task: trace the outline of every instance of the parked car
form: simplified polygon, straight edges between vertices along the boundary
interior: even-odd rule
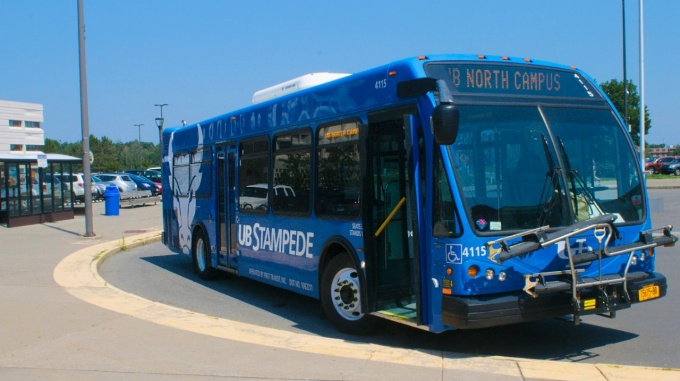
[[[268,185],[263,183],[246,186],[243,190],[239,200],[240,209],[247,209],[268,210]],[[289,186],[285,185],[277,185],[273,187],[274,198],[280,201],[283,198],[295,198],[295,191]]]
[[[660,173],[662,167],[676,159],[676,157],[668,156],[658,158],[657,159],[650,163],[646,163],[645,166],[645,170],[650,170],[653,172],[652,173],[656,174]]]
[[[677,158],[672,161],[662,166],[660,170],[659,169],[659,173],[680,176],[680,159]]]
[[[160,188],[156,183],[145,177],[129,173],[129,177],[137,184],[137,189],[142,191],[146,190],[150,191],[152,196],[156,196],[161,194]]]
[[[159,193],[162,193],[162,181],[160,169],[158,170],[150,169],[145,170],[129,170],[125,173],[129,173],[144,177],[152,181],[156,184],[159,189]]]
[[[39,184],[37,179],[33,178],[31,179],[32,185],[32,196],[39,196],[42,188],[42,193],[45,195],[52,195],[52,184],[54,184],[54,189],[57,195],[61,195],[62,186],[66,187],[65,190],[68,191],[68,185],[63,185],[60,179],[59,180],[60,176],[54,176],[54,177],[50,174],[46,174],[43,180]]]
[[[127,170],[126,173],[130,173],[135,175],[144,177],[156,183],[160,183],[161,181],[161,173],[160,171],[152,170]]]
[[[104,181],[96,175],[92,175],[91,178],[94,185],[97,191],[95,196],[94,197],[95,200],[103,200],[106,189],[108,185],[112,185],[116,186],[116,184],[111,182]]]
[[[106,182],[110,182],[117,186],[120,192],[128,192],[137,190],[137,186],[135,182],[131,179],[129,174],[125,173],[105,173],[101,174],[98,174],[97,177]]]
[[[84,202],[85,197],[84,186],[84,173],[74,173],[70,175],[64,174],[56,175],[67,188],[72,192],[74,197],[77,202]],[[95,185],[91,183],[90,193],[93,198],[96,197],[97,189]]]

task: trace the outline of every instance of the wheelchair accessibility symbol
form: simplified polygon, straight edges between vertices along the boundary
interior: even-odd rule
[[[446,263],[462,264],[462,244],[446,244],[445,248],[446,252]]]

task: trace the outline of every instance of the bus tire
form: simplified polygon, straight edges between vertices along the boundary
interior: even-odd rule
[[[200,229],[195,231],[193,237],[192,254],[194,271],[202,280],[213,280],[217,275],[217,270],[210,266],[210,254],[209,245],[204,232]]]
[[[363,285],[355,265],[348,254],[344,253],[333,257],[324,270],[321,282],[321,302],[326,316],[337,329],[343,332],[353,334],[366,334],[373,328],[373,317],[362,310],[361,298]]]

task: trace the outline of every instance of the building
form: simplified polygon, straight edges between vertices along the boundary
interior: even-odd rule
[[[656,158],[666,156],[673,156],[676,147],[673,145],[669,145],[671,146],[655,147],[651,147],[647,148],[648,151],[650,156]]]
[[[0,100],[0,152],[7,152],[23,154],[30,152],[40,152],[45,142],[44,135],[44,131],[41,126],[43,122],[43,105],[41,104],[8,101]]]
[[[45,143],[43,125],[43,104],[38,104],[0,100],[0,223],[10,227],[68,219],[72,219],[74,215],[74,196],[71,190],[74,186],[70,181],[74,168],[82,160],[70,156],[55,154],[44,154],[41,150]]]

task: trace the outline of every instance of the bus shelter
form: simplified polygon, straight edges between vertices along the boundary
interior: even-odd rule
[[[70,219],[74,219],[74,197],[70,180],[75,168],[82,168],[82,159],[66,155],[34,153],[22,154],[0,153],[0,223],[8,227],[15,227],[46,222],[51,222]]]

